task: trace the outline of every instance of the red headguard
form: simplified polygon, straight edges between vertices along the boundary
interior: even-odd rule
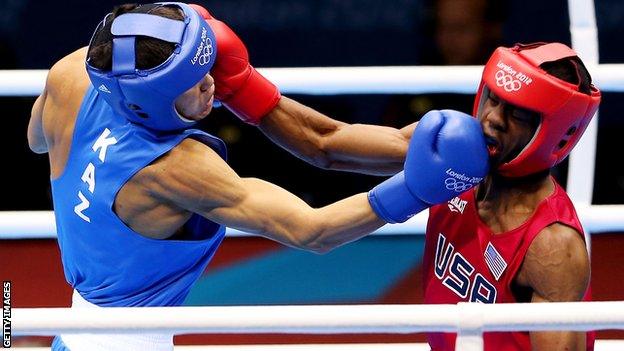
[[[473,114],[479,119],[481,107],[489,95],[483,91],[488,89],[501,99],[510,104],[539,113],[541,117],[541,121],[532,139],[514,159],[501,165],[498,169],[500,174],[511,177],[517,177],[531,174],[552,167],[565,159],[580,138],[599,106],[601,95],[598,89],[591,85],[591,96],[578,92],[578,86],[567,82],[550,75],[538,66],[544,63],[577,56],[575,51],[563,44],[557,43],[544,44],[538,43],[527,45],[517,45],[511,48],[498,47],[485,66],[480,85],[474,104]]]

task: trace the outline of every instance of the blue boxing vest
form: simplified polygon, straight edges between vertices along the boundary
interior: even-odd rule
[[[168,306],[181,305],[192,285],[202,273],[223,239],[225,228],[196,214],[185,224],[185,240],[158,240],[145,237],[126,226],[114,213],[113,206],[116,195],[123,185],[136,173],[189,137],[204,143],[226,158],[225,144],[219,139],[201,131],[192,129],[174,134],[159,135],[128,122],[124,117],[115,115],[110,107],[94,88],[90,87],[86,93],[76,120],[70,154],[63,174],[51,182],[58,238],[66,279],[87,301],[100,306]]]

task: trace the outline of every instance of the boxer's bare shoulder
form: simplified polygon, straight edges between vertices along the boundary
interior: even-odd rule
[[[85,93],[90,83],[85,67],[86,48],[81,48],[58,61],[49,71],[44,91],[35,105],[38,105],[43,133],[45,137],[48,152],[50,153],[53,177],[61,173],[66,161],[71,142],[75,120],[78,114]]]
[[[74,95],[78,95],[81,102],[85,90],[90,83],[85,67],[85,60],[87,48],[85,47],[77,50],[66,56],[53,65],[48,74],[45,90],[47,94],[47,98],[63,98],[64,106],[67,98],[74,99]]]

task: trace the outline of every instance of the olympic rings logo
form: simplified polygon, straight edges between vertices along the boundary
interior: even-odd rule
[[[198,61],[200,66],[202,66],[208,64],[213,53],[213,47],[212,42],[210,38],[206,38],[205,40],[205,44],[201,54],[199,57]]]
[[[471,188],[473,185],[472,183],[455,180],[457,179],[451,177],[447,178],[446,178],[444,182],[447,189],[449,190],[453,190],[458,193],[461,193],[466,191]]]
[[[500,70],[495,73],[496,82],[497,86],[502,87],[505,91],[510,92],[518,91],[522,88],[522,84],[519,80],[515,79],[510,75],[501,70]]]
[[[202,28],[201,39],[197,48],[194,57],[190,60],[190,64],[195,65],[198,61],[200,66],[206,65],[211,61],[211,57],[214,51],[213,45],[212,41],[210,37],[208,37],[206,28]]]

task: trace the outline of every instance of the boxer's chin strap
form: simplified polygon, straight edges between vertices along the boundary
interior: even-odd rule
[[[174,105],[174,110],[176,114],[183,122],[188,123],[193,123],[197,122],[197,121],[185,118],[178,110]]]

